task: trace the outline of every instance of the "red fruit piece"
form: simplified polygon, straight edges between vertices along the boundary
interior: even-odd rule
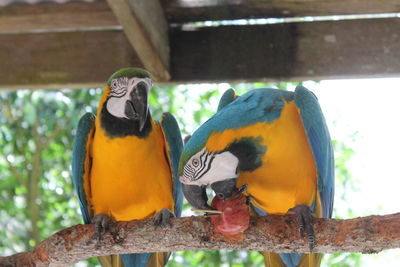
[[[211,207],[223,212],[222,214],[218,215],[211,215],[211,221],[214,226],[216,231],[221,233],[224,235],[237,235],[242,233],[248,228],[250,220],[250,210],[247,201],[246,196],[242,194],[223,200],[217,197],[212,200]]]

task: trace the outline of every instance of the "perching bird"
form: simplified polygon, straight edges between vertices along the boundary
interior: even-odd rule
[[[115,221],[125,221],[155,217],[155,223],[162,226],[169,223],[169,218],[173,216],[180,216],[183,198],[181,185],[178,176],[178,163],[183,144],[177,122],[171,114],[164,112],[161,122],[155,122],[151,117],[148,106],[148,97],[152,84],[150,73],[142,69],[136,68],[125,68],[114,73],[108,80],[98,107],[97,117],[90,113],[85,114],[80,120],[76,134],[73,155],[72,170],[74,183],[78,196],[83,218],[86,224],[95,223],[96,235],[100,240],[102,233],[108,230],[112,232]],[[168,255],[160,253],[148,254],[150,253],[121,255],[125,267],[162,266],[167,262]],[[99,258],[103,266],[122,266],[121,257],[113,255]]]
[[[221,99],[217,113],[195,131],[184,148],[181,156],[179,168],[180,181],[184,184],[183,189],[186,199],[197,209],[209,209],[205,187],[210,185],[218,197],[224,199],[230,197],[236,188],[248,185],[246,193],[250,198],[252,206],[258,215],[296,213],[301,233],[306,231],[311,249],[314,243],[312,216],[330,218],[332,214],[334,191],[334,175],[333,152],[329,133],[322,112],[315,95],[302,86],[298,86],[294,92],[272,89],[256,89],[236,98],[233,89],[228,90]],[[264,253],[265,266],[320,266],[321,254],[282,254]]]

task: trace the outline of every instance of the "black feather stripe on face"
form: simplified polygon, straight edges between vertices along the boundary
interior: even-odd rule
[[[197,180],[199,179],[206,173],[210,170],[212,163],[214,159],[214,155],[212,154],[210,154],[205,151],[204,152],[200,157],[201,161],[202,168],[198,170],[195,175],[195,180]]]
[[[194,177],[195,171],[191,166],[187,165],[187,167],[186,165],[183,171],[183,175],[186,177],[189,177],[190,178]]]

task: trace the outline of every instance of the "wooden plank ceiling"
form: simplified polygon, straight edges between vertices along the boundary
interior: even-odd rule
[[[102,86],[109,75],[119,68],[130,66],[139,66],[150,70],[159,83],[178,83],[232,81],[297,80],[332,78],[378,77],[400,76],[400,19],[395,13],[400,12],[400,1],[396,0],[272,0],[268,1],[244,0],[97,0],[66,1],[62,0],[8,0],[0,3],[0,88],[45,88]],[[302,19],[292,19],[290,23],[269,23],[273,20],[242,20],[262,18],[298,18],[309,17],[305,23]],[[346,15],[387,14],[379,18],[346,17]],[[311,21],[310,17],[344,15],[344,21],[318,17]]]

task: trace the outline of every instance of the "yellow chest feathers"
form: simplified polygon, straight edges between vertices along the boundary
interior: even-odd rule
[[[173,209],[172,184],[172,178],[168,160],[165,153],[165,146],[164,137],[161,129],[158,124],[153,123],[152,132],[145,138],[139,138],[132,136],[121,138],[110,138],[105,135],[102,129],[97,128],[92,145],[92,165],[90,179],[91,202],[95,214],[102,213],[112,214],[118,220],[124,220],[141,219],[153,216],[157,212],[163,208]]]

